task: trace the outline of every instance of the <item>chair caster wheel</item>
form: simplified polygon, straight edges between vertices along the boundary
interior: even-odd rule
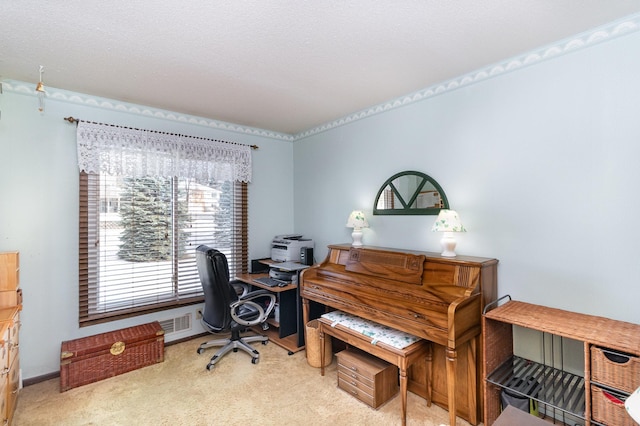
[[[238,348],[233,348],[233,352],[237,352],[238,350]]]
[[[204,350],[205,349],[199,348],[197,350],[197,354],[202,354],[202,353]]]
[[[258,364],[259,360],[259,358],[252,358],[251,362],[253,363],[251,364]]]
[[[268,341],[269,340],[265,341],[262,341],[262,345],[267,345]]]
[[[214,364],[208,364],[206,367],[207,370],[210,371],[214,368]]]

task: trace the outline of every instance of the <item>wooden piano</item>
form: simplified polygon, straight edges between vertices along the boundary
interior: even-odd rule
[[[477,257],[459,256],[452,258],[441,257],[439,253],[432,253],[367,246],[355,247],[344,245],[329,245],[329,253],[323,262],[303,271],[300,281],[300,290],[303,306],[303,316],[305,325],[310,319],[310,301],[326,305],[328,310],[337,309],[426,339],[434,343],[431,371],[432,401],[450,411],[450,425],[455,425],[456,414],[475,425],[482,416],[481,397],[482,393],[480,336],[481,330],[481,314],[484,306],[497,298],[497,260]],[[409,390],[425,398],[428,367],[425,362],[412,365],[409,371]]]

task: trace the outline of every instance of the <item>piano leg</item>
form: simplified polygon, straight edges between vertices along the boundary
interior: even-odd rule
[[[447,382],[448,399],[449,421],[451,426],[455,426],[456,422],[456,411],[455,390],[457,359],[457,350],[447,347],[446,350],[446,360]]]
[[[407,392],[408,386],[407,371],[407,367],[406,362],[402,361],[400,368],[400,383],[401,405],[401,413],[402,425],[404,426],[406,425],[407,403]]]
[[[428,351],[425,357],[426,365],[426,397],[427,407],[430,407],[432,403],[433,376],[433,345],[430,341],[429,344]]]
[[[467,359],[467,384],[468,392],[469,422],[473,425],[477,425],[478,421],[477,408],[477,369],[476,365],[477,347],[477,338],[475,338],[466,343],[468,352]]]
[[[324,376],[325,370],[325,343],[326,345],[325,336],[325,332],[324,334],[322,323],[320,323],[319,328],[320,348],[320,356],[321,372],[321,376]]]
[[[307,325],[309,321],[309,300],[303,298],[302,301],[303,322],[303,327],[306,327],[306,323]],[[306,350],[305,353],[306,355]]]

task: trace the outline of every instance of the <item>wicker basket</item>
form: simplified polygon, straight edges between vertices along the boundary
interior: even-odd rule
[[[321,348],[318,327],[319,329],[318,320],[312,320],[307,323],[305,331],[306,345],[305,347],[308,364],[313,367],[318,368],[322,367],[321,362]],[[325,335],[325,358],[324,367],[328,366],[333,360],[331,336]]]
[[[635,422],[627,413],[624,404],[624,402],[615,395],[596,386],[591,386],[592,408],[592,419],[598,422],[614,426],[636,426]],[[619,401],[614,401],[616,399]]]
[[[640,358],[602,348],[595,346],[591,346],[591,380],[600,384],[604,385],[630,393],[640,386]]]

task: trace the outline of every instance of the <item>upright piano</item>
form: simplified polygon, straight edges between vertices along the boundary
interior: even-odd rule
[[[310,309],[310,301],[322,305],[328,310],[336,309],[406,332],[433,342],[433,356],[431,369],[432,401],[450,411],[450,424],[455,425],[456,414],[475,426],[482,417],[481,397],[482,393],[480,336],[482,311],[484,306],[497,298],[497,259],[463,256],[447,258],[434,253],[369,246],[354,247],[347,244],[328,246],[329,252],[324,261],[307,269],[301,274],[300,283],[304,323],[319,309]],[[426,363],[413,365],[409,372],[409,390],[425,398]]]

